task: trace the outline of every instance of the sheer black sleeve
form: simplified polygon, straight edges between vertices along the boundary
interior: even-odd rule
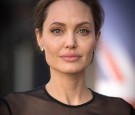
[[[5,99],[1,98],[0,99],[0,115],[12,115],[12,113],[10,107],[8,103]]]

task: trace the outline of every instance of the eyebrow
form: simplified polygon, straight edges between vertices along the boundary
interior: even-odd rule
[[[79,23],[75,26],[78,27],[84,25],[91,25],[89,26],[93,25],[89,22],[82,22],[80,23]]]
[[[89,22],[80,22],[82,23],[78,23],[75,27],[79,27],[79,26],[87,24],[88,25],[93,25]],[[50,26],[55,25],[66,26],[64,23],[58,22],[52,22],[54,23],[50,24]]]
[[[65,26],[65,24],[60,22],[52,22],[54,23],[50,24],[50,26],[54,25],[58,25]]]

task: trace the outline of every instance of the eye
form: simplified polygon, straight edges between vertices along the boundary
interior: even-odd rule
[[[77,32],[83,35],[86,35],[90,33],[90,31],[86,29],[81,29]]]
[[[51,33],[58,35],[62,34],[63,33],[61,29],[54,29],[50,31],[53,32]]]

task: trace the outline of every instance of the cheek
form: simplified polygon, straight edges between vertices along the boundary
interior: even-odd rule
[[[95,47],[96,41],[97,40],[94,40],[90,41],[84,44],[86,45],[83,47],[83,52],[85,56],[84,57],[85,62],[86,66],[90,64],[92,62],[93,56],[93,52]]]
[[[55,62],[56,52],[57,52],[56,49],[58,48],[54,47],[55,46],[51,44],[53,43],[47,42],[45,42],[44,45],[45,55],[45,59],[48,65],[50,66]]]
[[[93,56],[93,47],[90,47],[89,50],[85,49],[87,50],[85,54],[85,60],[89,62],[90,62]]]
[[[55,46],[50,43],[45,43],[45,47],[44,45],[45,49],[44,47],[45,51],[45,55],[48,56],[46,55],[50,55],[54,54],[54,53],[56,49],[57,48],[53,47]]]
[[[90,63],[91,65],[91,63],[93,59],[93,57],[94,45],[87,45],[85,48],[85,54],[84,58],[86,66],[88,66]]]
[[[85,45],[83,45],[83,51],[86,53],[84,54],[91,56],[89,55],[93,54],[93,51],[95,47],[96,42],[94,41],[89,42],[85,43]]]
[[[45,41],[44,39],[44,45],[45,55],[47,56],[52,56],[57,55],[57,54],[59,50],[59,45],[57,41],[54,41],[46,39]],[[50,58],[51,57],[49,57],[49,58]]]

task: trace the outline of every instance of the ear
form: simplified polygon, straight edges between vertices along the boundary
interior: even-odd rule
[[[35,31],[36,38],[38,45],[40,48],[41,50],[43,47],[43,41],[42,36],[38,28],[36,28]]]

